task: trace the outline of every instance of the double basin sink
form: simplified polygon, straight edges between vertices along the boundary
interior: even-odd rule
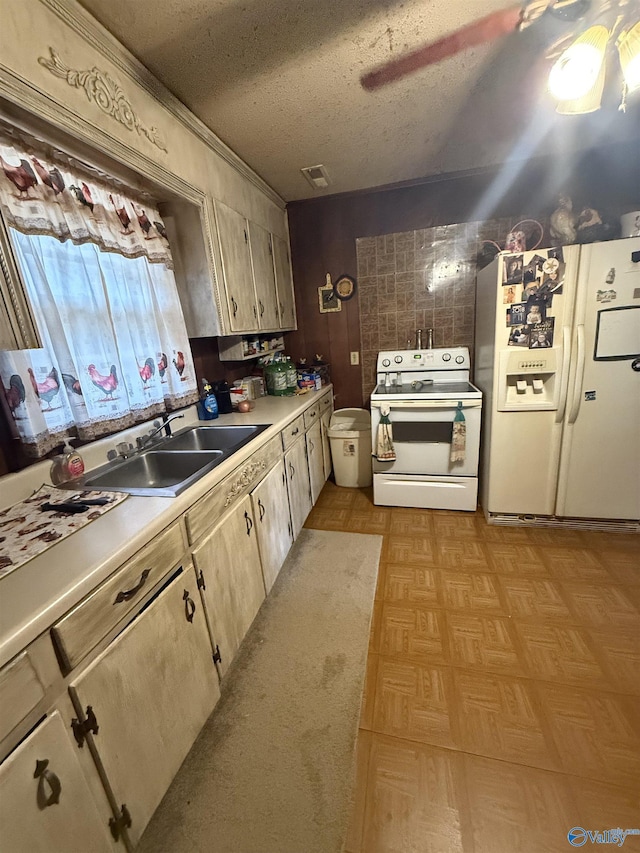
[[[87,474],[83,480],[82,487],[88,489],[123,492],[136,495],[175,497],[265,430],[269,425],[196,426],[184,429],[173,435],[162,439],[146,449],[122,461],[114,461]]]

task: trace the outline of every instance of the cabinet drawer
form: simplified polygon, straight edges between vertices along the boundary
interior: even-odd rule
[[[307,430],[319,419],[321,411],[320,406],[320,401],[317,401],[303,413],[305,430]]]
[[[330,392],[324,394],[320,399],[319,403],[320,411],[321,415],[328,410],[332,409],[332,393]]]
[[[300,415],[284,428],[281,433],[282,439],[282,447],[285,452],[304,432],[305,426],[304,416]]]
[[[187,546],[181,522],[177,522],[156,537],[57,623],[52,627],[52,636],[66,670],[70,670],[91,651],[146,594],[169,571],[183,559]]]
[[[189,541],[192,545],[204,534],[210,531],[224,513],[251,491],[256,484],[261,480],[282,455],[280,439],[276,436],[248,459],[244,464],[240,466],[217,485],[187,512],[186,521]]]
[[[26,650],[0,670],[0,741],[9,734],[45,696],[45,691]]]

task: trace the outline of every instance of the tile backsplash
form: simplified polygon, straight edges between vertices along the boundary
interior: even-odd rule
[[[434,329],[434,347],[467,346],[473,353],[475,314],[475,283],[478,255],[489,240],[503,246],[507,234],[522,217],[509,219],[502,219],[435,227],[356,240],[362,354],[363,400],[368,399],[375,384],[375,365],[378,352],[385,349],[415,347],[415,329],[424,329],[423,341],[426,345],[426,329]]]

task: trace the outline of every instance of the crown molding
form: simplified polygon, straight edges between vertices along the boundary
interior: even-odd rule
[[[187,129],[198,137],[210,148],[237,171],[244,178],[253,184],[281,209],[285,210],[285,202],[279,194],[179,100],[137,59],[107,30],[81,6],[74,0],[39,0],[42,4],[79,35],[98,52],[156,100]]]

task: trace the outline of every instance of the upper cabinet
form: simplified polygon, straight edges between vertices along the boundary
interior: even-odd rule
[[[215,206],[221,263],[222,281],[218,282],[226,311],[223,311],[223,333],[232,334],[246,332],[292,329],[296,327],[294,299],[287,244],[283,239],[244,217],[223,203],[216,201]],[[228,327],[225,321],[225,313],[228,317]]]
[[[254,280],[257,304],[257,317],[259,325],[258,329],[272,331],[280,329],[279,312],[277,302],[276,285],[271,240],[271,236],[269,232],[255,223],[248,222]]]
[[[224,296],[229,318],[229,333],[257,330],[258,326],[258,319],[249,241],[248,222],[243,216],[220,202],[216,202],[215,206],[222,265]]]
[[[289,249],[286,241],[273,234],[271,236],[273,260],[275,273],[280,329],[296,329],[296,316],[293,283]]]

